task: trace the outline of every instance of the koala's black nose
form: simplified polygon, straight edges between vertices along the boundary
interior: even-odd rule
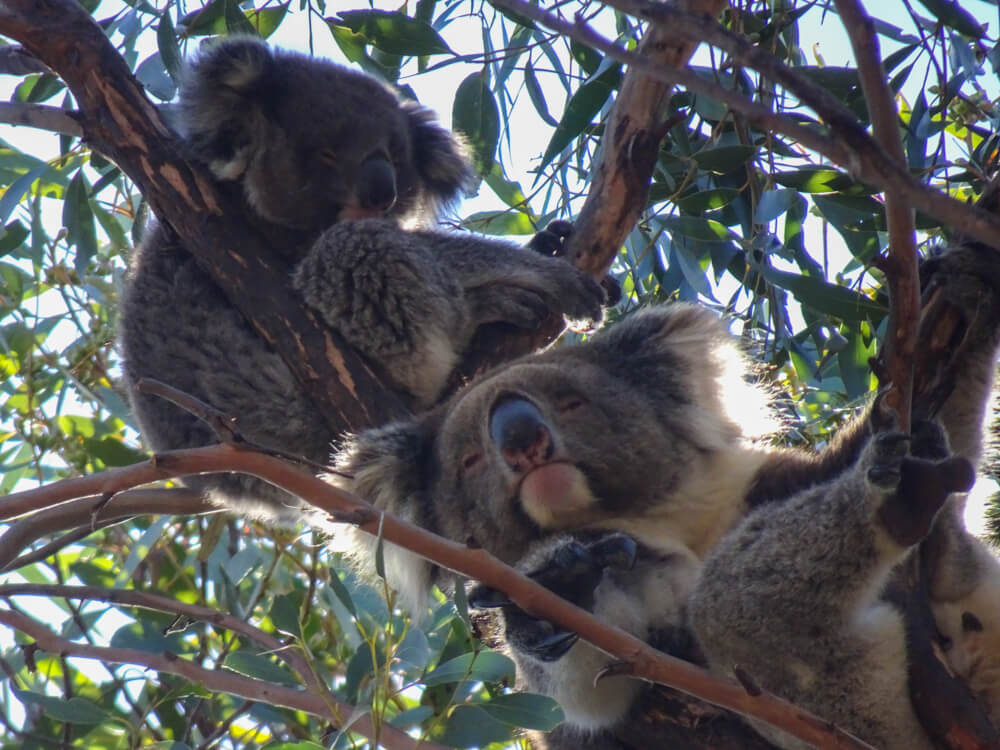
[[[490,417],[490,436],[509,466],[516,471],[522,472],[544,463],[551,458],[554,451],[551,431],[540,412],[534,404],[524,398],[509,396],[501,399],[493,407]]]
[[[362,208],[388,211],[395,203],[397,198],[395,172],[390,162],[382,155],[370,156],[360,167],[357,177],[357,198]]]

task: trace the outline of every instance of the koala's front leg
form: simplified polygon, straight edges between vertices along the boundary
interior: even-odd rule
[[[552,313],[593,327],[601,323],[607,297],[600,284],[562,258],[548,255],[466,233],[416,232],[431,253],[451,270],[464,291],[474,328],[487,323],[503,322],[524,328],[536,327]]]
[[[763,687],[855,733],[879,748],[930,748],[930,744],[914,714],[907,690],[907,663],[905,631],[901,614],[878,597],[891,570],[927,534],[950,494],[967,490],[974,478],[971,464],[965,458],[947,457],[943,432],[932,424],[912,441],[928,458],[909,456],[910,436],[889,432],[873,436],[854,466],[842,478],[755,511],[721,541],[706,560],[700,580],[689,602],[689,617],[696,636],[712,667],[729,675],[737,664]],[[785,748],[802,746],[774,730],[757,726],[765,736]]]
[[[607,534],[588,541],[565,537],[545,542],[518,565],[525,573],[564,598],[592,612],[598,618],[646,640],[652,633],[681,625],[680,609],[696,577],[697,561],[693,555],[660,556],[639,549],[633,540],[622,534]],[[469,600],[473,607],[502,607],[505,640],[517,662],[520,679],[526,689],[550,695],[562,705],[568,726],[589,731],[613,726],[627,714],[643,683],[625,676],[609,676],[594,684],[595,678],[612,660],[608,655],[549,622],[532,616],[515,606],[500,592],[481,586],[471,590]]]
[[[431,255],[421,241],[392,222],[380,219],[340,222],[323,233],[297,267],[292,281],[307,303],[357,351],[381,364],[396,383],[414,395],[421,406],[432,403],[447,381],[472,330],[462,289],[450,270]]]

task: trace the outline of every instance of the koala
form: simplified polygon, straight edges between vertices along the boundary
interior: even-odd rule
[[[521,328],[534,328],[551,313],[594,326],[601,322],[604,294],[599,284],[561,258],[472,235],[427,229],[470,182],[471,171],[460,141],[438,125],[431,113],[370,76],[325,61],[270,48],[257,38],[234,37],[206,45],[187,66],[180,90],[177,125],[188,159],[206,165],[224,190],[234,191],[272,236],[283,236],[288,278],[303,302],[363,356],[380,365],[395,386],[419,409],[437,400],[470,339],[481,325],[498,322]],[[144,376],[162,380],[239,419],[241,434],[254,443],[326,462],[334,438],[285,364],[247,322],[164,223],[154,225],[132,258],[123,296],[119,336],[124,384],[143,436],[154,451],[214,443],[210,429],[167,401],[136,391],[136,382]],[[189,480],[192,485],[248,512],[294,520],[301,515],[292,498],[249,477],[214,475]],[[549,247],[563,238],[543,236]]]
[[[698,653],[705,645],[692,639],[687,609],[705,579],[702,566],[727,534],[760,508],[795,508],[810,498],[833,514],[844,503],[866,508],[898,507],[915,480],[939,471],[949,479],[925,500],[909,545],[896,544],[873,569],[866,592],[875,603],[883,574],[926,532],[951,490],[965,489],[966,469],[980,458],[984,414],[990,397],[1000,318],[1000,263],[980,248],[959,248],[928,264],[927,292],[945,296],[965,317],[967,333],[950,368],[956,378],[936,414],[951,449],[937,445],[939,456],[915,473],[899,449],[901,436],[876,440],[870,409],[844,425],[822,451],[782,449],[762,440],[778,426],[767,391],[751,383],[749,361],[723,323],[709,310],[680,303],[645,309],[575,346],[561,347],[513,361],[476,380],[426,414],[355,435],[336,456],[335,467],[354,479],[330,477],[380,508],[457,541],[479,545],[604,620],[671,652]],[[500,608],[506,644],[518,665],[521,686],[557,698],[567,721],[553,736],[550,747],[615,747],[613,728],[628,719],[642,685],[621,675],[593,681],[609,658],[574,635],[520,611],[498,592],[480,587],[470,593],[471,604]],[[961,528],[957,509],[943,548],[951,548],[937,599],[960,593],[958,606],[991,627],[997,602],[985,571],[992,569],[987,552]],[[428,587],[441,581],[441,572],[404,550],[385,545],[387,581],[417,608]],[[361,562],[371,557],[370,537],[347,528],[345,544]],[[971,656],[982,639],[966,616],[964,638],[954,637],[955,649]],[[909,703],[905,674],[885,700]],[[902,655],[906,646],[900,633],[890,628],[894,652]],[[774,596],[755,607],[782,609]],[[776,547],[772,552],[792,566],[795,559]],[[979,570],[967,567],[961,558],[979,560]]]
[[[706,560],[688,603],[690,625],[711,666],[726,674],[737,665],[761,686],[846,729],[878,748],[930,749],[934,746],[922,727],[909,699],[905,629],[902,614],[879,596],[891,572],[927,534],[950,494],[970,489],[975,475],[969,459],[953,457],[931,460],[939,451],[907,450],[911,436],[885,431],[870,441],[854,466],[841,477],[780,502],[759,507],[720,541]],[[805,748],[810,746],[762,723],[752,722],[761,735],[783,748]],[[943,432],[937,430],[936,449],[946,445]]]

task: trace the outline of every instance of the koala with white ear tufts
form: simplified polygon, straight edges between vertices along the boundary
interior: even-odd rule
[[[334,464],[354,479],[331,478],[377,506],[457,541],[475,543],[608,622],[669,651],[697,653],[699,643],[719,669],[727,669],[729,624],[765,618],[777,631],[761,641],[755,659],[782,662],[782,632],[791,639],[810,577],[851,580],[850,568],[863,578],[840,603],[820,587],[809,601],[863,627],[870,605],[877,614],[892,609],[877,598],[885,574],[928,530],[943,550],[933,591],[938,616],[944,601],[972,616],[957,619],[968,638],[954,638],[953,664],[983,648],[982,632],[1000,622],[1000,586],[990,583],[998,567],[986,549],[966,532],[959,519],[960,499],[947,500],[949,492],[965,490],[981,451],[983,424],[1000,336],[1000,256],[980,248],[963,246],[927,263],[927,293],[943,294],[963,317],[965,337],[949,369],[955,378],[936,416],[942,426],[910,460],[900,449],[907,441],[898,435],[873,439],[869,411],[847,423],[821,452],[779,449],[755,439],[772,428],[767,394],[747,382],[748,365],[735,341],[714,313],[678,303],[638,312],[581,344],[538,353],[504,365],[472,383],[423,416],[362,433],[345,445]],[[575,636],[519,610],[500,592],[480,587],[470,593],[471,604],[501,609],[506,644],[517,662],[520,685],[557,698],[566,713],[566,724],[547,738],[550,748],[619,748],[614,729],[628,722],[642,684],[619,675],[593,682],[609,658]],[[867,691],[831,693],[809,708],[834,717],[861,717],[849,730],[866,734],[872,709],[885,712],[884,726],[871,729],[871,737],[925,738],[910,709],[902,631],[889,616],[865,635],[884,638],[884,658],[897,666],[882,702],[869,707]],[[385,558],[388,582],[414,603],[439,579],[439,571],[407,552],[387,544]],[[756,596],[755,575],[743,580],[745,617],[727,607],[727,580],[759,557],[803,584],[776,580],[768,597]],[[823,548],[810,533],[816,551],[841,546],[844,556],[806,557],[805,541],[753,546],[753,554],[739,555],[755,539],[749,524],[770,528],[775,539],[813,523],[829,535]],[[852,638],[829,637],[830,649],[813,657],[835,663],[861,658]],[[808,697],[812,664],[792,665],[786,697]],[[370,538],[354,529],[344,530],[358,560],[371,560]],[[697,597],[696,632],[705,640],[693,645],[687,612],[693,594]],[[886,508],[899,511],[888,532],[874,519]],[[913,487],[923,491],[912,518],[903,513]],[[704,561],[734,527],[711,569],[702,575]],[[959,674],[975,688],[976,673],[966,668]],[[851,512],[854,520],[841,530],[836,518]],[[747,636],[740,647],[753,652],[756,640]],[[903,526],[906,539],[889,538]]]
[[[286,237],[287,271],[303,301],[362,355],[380,364],[393,383],[420,408],[436,401],[475,331],[483,324],[500,322],[523,328],[534,328],[551,313],[595,325],[601,321],[604,294],[599,284],[564,260],[473,235],[424,229],[470,183],[471,172],[460,142],[436,123],[431,113],[370,76],[300,54],[270,49],[259,38],[235,37],[205,45],[187,67],[180,90],[178,126],[188,158],[206,165],[226,188],[240,192],[250,210]],[[214,443],[209,428],[167,401],[137,392],[134,384],[144,376],[164,381],[239,419],[240,430],[248,440],[324,462],[334,438],[283,361],[250,326],[164,223],[153,226],[132,260],[121,311],[120,339],[125,384],[144,438],[154,451]],[[242,510],[293,520],[301,516],[295,501],[258,481],[233,474],[188,479],[189,483]]]

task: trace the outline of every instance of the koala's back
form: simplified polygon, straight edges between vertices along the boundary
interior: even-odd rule
[[[321,462],[327,458],[331,436],[283,361],[265,343],[184,248],[179,245],[169,229],[155,224],[133,257],[121,306],[120,344],[124,361],[123,373],[133,410],[148,445],[153,451],[202,446],[218,442],[208,425],[162,398],[137,392],[134,385],[142,377],[158,379],[198,398],[238,419],[237,428],[246,439],[264,446],[278,448]],[[210,478],[190,478],[188,485],[214,488],[225,494],[245,496],[249,487],[268,493],[266,500],[288,502],[288,496],[276,490],[265,490],[260,482],[240,475],[215,475]],[[282,435],[282,445],[274,445],[274,435]]]

